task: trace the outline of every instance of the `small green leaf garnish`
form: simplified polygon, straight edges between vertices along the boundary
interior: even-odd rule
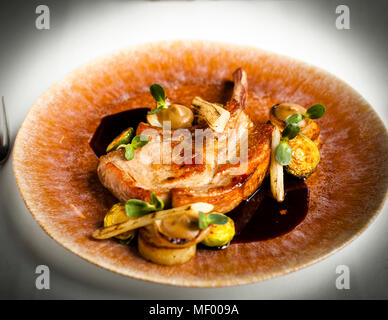
[[[159,105],[160,105],[164,104],[166,96],[165,97],[165,92],[163,88],[163,87],[158,84],[155,83],[150,86],[150,92],[158,104]]]
[[[162,200],[158,197],[157,197],[155,193],[152,193],[150,197],[151,202],[154,207],[155,207],[156,211],[158,211],[163,210],[164,206],[164,204]]]
[[[149,115],[154,114],[159,112],[163,109],[165,109],[165,108],[164,106],[160,106],[152,110],[147,112],[147,114],[151,114]]]
[[[127,144],[125,147],[125,158],[128,160],[132,160],[134,157],[135,153],[134,149],[131,144]]]
[[[285,120],[286,125],[293,124],[297,124],[303,120],[303,115],[301,114],[294,114],[290,116],[286,119],[286,122]]]
[[[127,160],[131,160],[134,158],[135,154],[135,149],[137,149],[145,145],[149,142],[149,138],[147,135],[143,135],[139,134],[141,135],[136,135],[132,140],[130,144],[125,145],[125,157]]]
[[[315,104],[308,109],[305,115],[305,117],[307,117],[311,119],[318,119],[322,117],[325,113],[326,109],[325,108],[322,104]]]
[[[207,228],[208,227],[208,223],[207,223],[205,214],[204,213],[200,211],[199,214],[199,228],[202,229],[202,230]]]
[[[154,206],[144,201],[136,199],[131,199],[126,202],[125,206],[126,214],[130,217],[137,217],[142,216],[151,212],[155,211],[155,210]]]
[[[291,148],[288,143],[288,141],[294,138],[298,135],[300,131],[300,126],[296,123],[289,123],[283,131],[281,141],[276,149],[275,154],[275,158],[278,163],[284,166],[289,164],[291,161],[292,156],[292,152]]]
[[[227,223],[228,221],[228,217],[224,215],[215,213],[211,213],[207,215],[206,216],[203,212],[199,212],[199,228],[203,230],[204,229],[205,229],[210,225],[223,225]]]
[[[288,124],[282,133],[282,140],[288,141],[294,138],[298,135],[300,131],[300,127],[296,124],[294,123],[290,123],[292,124]]]
[[[136,135],[132,140],[131,144],[133,148],[133,149],[137,149],[145,145],[149,142],[149,137],[146,135],[145,135],[139,134],[141,135]]]
[[[155,83],[150,86],[150,92],[157,104],[157,108],[148,112],[148,114],[154,114],[159,112],[163,109],[167,108],[165,91],[164,90],[160,85]]]
[[[219,214],[213,213],[211,213],[206,216],[206,221],[207,219],[208,224],[221,225],[223,225],[227,223],[229,219],[228,218],[227,216]]]
[[[288,143],[289,142],[283,141],[282,140],[276,149],[275,154],[275,158],[276,160],[279,164],[284,166],[289,164],[291,161],[292,156],[292,152],[291,148]]]
[[[153,193],[152,193],[150,197],[151,201],[151,204],[147,202],[141,200],[135,199],[131,199],[126,202],[125,207],[126,212],[127,216],[132,217],[137,217],[142,216],[148,214],[152,212],[163,210],[164,206],[164,205],[163,201],[159,198]]]

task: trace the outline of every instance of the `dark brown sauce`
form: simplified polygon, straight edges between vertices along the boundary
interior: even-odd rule
[[[110,115],[106,116],[101,119],[100,123],[90,141],[89,144],[92,149],[97,156],[98,157],[106,153],[106,149],[110,142],[116,137],[124,130],[130,127],[136,128],[140,122],[146,122],[146,118],[147,112],[151,109],[147,108],[140,108],[136,109],[133,109]]]
[[[304,181],[288,178],[285,184],[286,195],[283,203],[278,203],[270,196],[269,181],[265,181],[260,189],[257,190],[251,197],[244,201],[227,215],[235,221],[236,235],[231,243],[242,243],[260,241],[276,237],[289,232],[295,228],[307,215],[309,199],[309,191],[308,187]]]
[[[243,243],[260,241],[276,237],[289,232],[302,222],[308,212],[309,196],[309,189],[305,182],[286,175],[285,184],[286,197],[283,203],[276,202],[270,195],[269,181],[266,179],[260,188],[246,200],[228,214],[235,221],[236,235],[231,243]],[[115,137],[128,127],[136,128],[140,122],[146,122],[146,117],[147,113],[150,109],[144,108],[139,109],[134,109],[107,116],[102,119],[90,142],[90,146],[98,157],[104,154],[107,146]]]

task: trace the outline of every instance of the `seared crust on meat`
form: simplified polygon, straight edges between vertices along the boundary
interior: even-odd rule
[[[216,181],[217,177],[229,178],[229,183],[219,186],[213,184],[206,187],[172,189],[172,203],[173,207],[195,202],[206,202],[212,204],[216,212],[226,213],[234,209],[243,200],[249,197],[261,184],[267,173],[270,159],[270,143],[272,134],[273,126],[268,124],[256,124],[253,128],[249,135],[248,164],[248,169],[245,174],[236,176],[230,175],[230,170],[235,166],[229,165],[223,165],[219,167],[213,179]]]
[[[119,167],[115,165],[115,158],[125,159],[123,150],[117,150],[112,156],[111,158],[101,157],[100,162],[97,169],[98,176],[100,181],[107,189],[111,191],[114,196],[121,201],[126,201],[133,198],[136,199],[140,199],[146,201],[150,201],[150,196],[153,191],[142,188],[136,186],[136,182]],[[169,197],[168,193],[157,193],[158,196],[161,197],[164,202],[169,202]]]

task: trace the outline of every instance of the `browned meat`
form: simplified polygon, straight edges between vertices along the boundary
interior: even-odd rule
[[[234,89],[232,97],[225,107],[230,113],[230,118],[224,132],[214,138],[214,148],[207,148],[207,142],[212,141],[207,133],[212,132],[209,128],[204,135],[204,146],[200,148],[196,147],[194,134],[198,126],[185,131],[188,139],[183,139],[177,130],[170,130],[168,135],[159,128],[153,127],[145,123],[139,123],[136,134],[147,134],[150,138],[150,142],[136,151],[134,159],[127,161],[124,156],[124,149],[119,149],[101,157],[98,167],[98,173],[101,183],[113,193],[119,200],[124,201],[133,198],[149,200],[150,193],[154,192],[168,204],[176,206],[199,201],[212,203],[217,211],[225,213],[233,209],[244,199],[248,197],[259,187],[267,172],[270,158],[270,144],[273,126],[268,124],[253,123],[244,111],[248,91],[246,73],[241,69],[237,69],[234,73]],[[223,158],[226,149],[231,150],[231,145],[228,146],[227,133],[233,131],[236,136],[248,146],[247,159],[235,163],[236,157],[242,157],[244,149],[240,149],[241,144],[232,145],[235,149],[235,157]],[[197,159],[203,159],[202,163],[198,163]]]

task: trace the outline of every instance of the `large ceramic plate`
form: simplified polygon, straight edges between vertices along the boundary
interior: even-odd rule
[[[199,41],[178,41],[143,45],[118,52],[96,60],[74,71],[47,90],[32,107],[20,129],[14,146],[14,169],[17,183],[27,206],[40,225],[50,236],[72,252],[93,263],[109,270],[131,277],[165,284],[204,287],[243,284],[270,278],[297,270],[320,260],[347,244],[367,227],[381,208],[386,197],[388,182],[388,136],[385,126],[368,103],[354,90],[331,74],[305,63],[254,48]],[[137,252],[135,247],[127,247],[112,240],[98,241],[91,239],[92,232],[100,225],[106,210],[116,201],[100,183],[96,174],[97,159],[89,145],[89,141],[103,116],[136,107],[145,107],[138,102],[152,102],[148,89],[150,84],[156,82],[163,85],[173,100],[189,103],[193,97],[185,97],[185,90],[200,83],[202,87],[198,95],[213,102],[223,98],[224,81],[231,80],[232,71],[241,66],[246,70],[249,77],[248,111],[253,118],[265,122],[271,105],[284,101],[291,101],[306,106],[322,102],[327,108],[327,114],[320,120],[322,145],[321,154],[322,160],[316,173],[307,181],[311,194],[308,215],[293,231],[279,237],[263,241],[235,244],[222,251],[199,250],[195,258],[181,266],[161,266],[145,261]]]

